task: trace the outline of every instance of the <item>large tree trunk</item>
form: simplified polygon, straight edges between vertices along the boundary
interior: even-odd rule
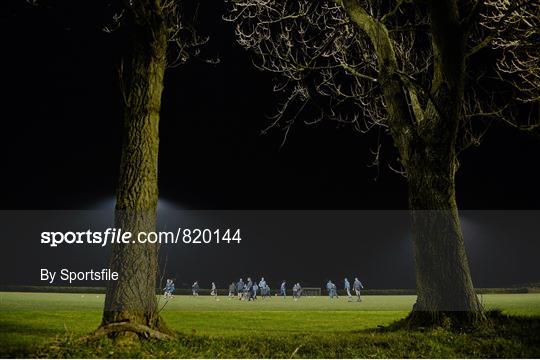
[[[431,95],[422,118],[418,119],[418,137],[407,145],[408,156],[406,167],[409,186],[409,205],[412,213],[413,245],[416,268],[417,292],[417,301],[413,309],[412,317],[430,323],[446,318],[454,321],[456,325],[468,325],[483,317],[482,309],[474,289],[466,254],[458,213],[455,195],[455,175],[457,168],[456,144],[463,100],[465,65],[465,37],[461,23],[457,4],[455,0],[429,0],[428,4],[431,17],[432,41],[434,60],[434,72],[431,87]]]
[[[412,214],[413,240],[418,295],[412,317],[432,324],[445,316],[467,320],[481,318],[482,310],[474,291],[462,236],[455,197],[456,143],[463,101],[465,65],[465,37],[456,0],[426,0],[430,16],[433,53],[433,76],[430,88],[419,87],[411,79],[401,74],[401,66],[397,60],[394,43],[386,26],[374,17],[355,0],[334,0],[343,6],[355,24],[368,35],[377,54],[379,78],[388,112],[389,131],[400,154],[400,160],[406,172],[409,185],[409,203]],[[418,102],[418,95],[424,96],[424,102]]]
[[[412,317],[430,323],[446,317],[469,323],[482,317],[482,309],[474,290],[467,259],[455,196],[455,174],[456,162],[454,151],[444,147],[444,140],[439,145],[416,152],[412,152],[407,170],[409,186],[409,200],[412,217],[413,241],[414,257],[416,268],[417,298]]]
[[[125,103],[124,116],[124,135],[115,213],[115,226],[123,231],[131,231],[134,237],[140,232],[155,231],[156,225],[158,194],[158,157],[159,137],[158,130],[166,55],[167,40],[165,25],[161,16],[159,4],[154,2],[144,3],[136,0],[132,7],[130,35],[132,40],[129,59],[122,67],[122,84]],[[161,330],[165,329],[157,310],[156,283],[158,268],[158,249],[156,244],[129,244],[113,245],[110,269],[119,273],[119,281],[111,281],[108,285],[102,322],[102,328],[110,329],[114,333],[144,333],[148,336],[154,330]]]

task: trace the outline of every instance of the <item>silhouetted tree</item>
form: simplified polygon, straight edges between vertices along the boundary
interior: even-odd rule
[[[455,175],[458,168],[458,153],[468,146],[478,144],[490,120],[497,117],[519,128],[532,130],[538,127],[539,51],[538,43],[539,7],[538,1],[482,0],[228,0],[229,11],[225,19],[235,23],[238,43],[254,53],[254,65],[260,69],[278,74],[275,91],[284,94],[284,100],[270,126],[282,128],[286,137],[301,111],[315,112],[313,123],[327,118],[350,124],[362,132],[380,126],[388,131],[399,154],[399,171],[407,178],[412,219],[414,256],[416,268],[417,298],[411,318],[437,321],[447,316],[468,322],[483,318],[482,309],[474,290],[463,241],[455,195]],[[478,54],[484,54],[481,61],[473,58]]]

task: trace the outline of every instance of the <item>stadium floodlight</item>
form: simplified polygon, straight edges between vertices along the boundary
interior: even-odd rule
[[[318,287],[303,287],[302,290],[302,296],[321,296],[322,292],[322,289]]]

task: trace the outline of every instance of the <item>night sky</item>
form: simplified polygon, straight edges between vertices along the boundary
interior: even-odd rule
[[[396,154],[387,136],[382,133],[384,151],[381,168],[368,167],[371,162],[370,149],[376,148],[378,133],[362,134],[330,121],[314,126],[296,125],[281,148],[282,134],[277,130],[261,136],[279,100],[272,91],[272,75],[258,72],[251,64],[250,55],[234,43],[233,27],[221,19],[223,2],[203,1],[199,10],[199,30],[211,38],[205,53],[208,57],[220,56],[220,65],[210,65],[196,59],[187,65],[167,71],[162,105],[159,176],[161,198],[181,209],[366,209],[390,210],[407,208],[407,191],[405,180],[388,168],[388,163],[395,165]],[[121,100],[117,79],[117,70],[124,42],[121,34],[107,34],[101,30],[110,20],[112,13],[107,1],[44,1],[37,7],[20,0],[7,0],[0,5],[0,38],[2,45],[2,111],[3,125],[1,150],[5,157],[2,169],[2,209],[95,209],[112,201],[117,180],[121,145]],[[480,147],[467,150],[460,158],[461,165],[457,178],[458,207],[470,210],[540,210],[540,173],[538,165],[540,140],[495,123]],[[538,250],[538,243],[530,241],[516,249],[509,266],[519,263],[519,256]],[[388,282],[385,286],[412,286],[412,258],[405,267],[410,274],[396,283]],[[506,283],[533,280],[525,268]],[[507,249],[512,240],[500,238],[486,247]],[[497,285],[496,279],[487,278],[486,284]]]

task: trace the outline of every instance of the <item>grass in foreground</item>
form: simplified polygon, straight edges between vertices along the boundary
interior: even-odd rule
[[[185,296],[177,297],[166,305],[162,313],[170,327],[182,334],[176,342],[147,342],[135,347],[118,347],[110,339],[84,345],[76,340],[98,327],[100,321],[103,299],[101,295],[9,293],[0,293],[0,357],[41,356],[56,357],[309,357],[540,357],[540,294],[484,295],[483,300],[487,308],[501,308],[505,315],[516,315],[521,317],[499,316],[491,326],[473,333],[459,334],[441,328],[422,331],[386,331],[382,328],[406,316],[414,301],[414,296],[367,296],[362,303],[348,303],[345,297],[332,301],[324,297],[302,299],[296,303],[290,299],[273,298],[265,301],[249,303],[221,298],[219,302],[207,296],[196,298]]]

